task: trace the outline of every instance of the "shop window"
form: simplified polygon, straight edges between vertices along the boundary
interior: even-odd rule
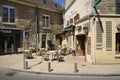
[[[3,16],[2,17],[3,22],[7,22],[14,23],[15,21],[15,8],[13,7],[3,6],[2,11]]]
[[[96,24],[96,49],[98,50],[102,50],[102,29],[101,29],[99,21],[97,21]]]
[[[110,21],[106,21],[106,49],[107,51],[111,51],[112,49],[112,22]]]
[[[50,28],[50,16],[48,15],[43,15],[42,18],[42,24],[43,28]]]

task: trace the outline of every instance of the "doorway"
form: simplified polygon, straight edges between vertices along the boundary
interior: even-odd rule
[[[120,54],[120,33],[116,33],[116,54]]]
[[[83,56],[85,56],[85,43],[86,39],[85,41],[86,36],[84,35],[78,35],[76,36],[77,42],[76,51],[78,55]]]
[[[46,48],[46,34],[43,34],[42,37],[42,44],[41,48]]]
[[[14,48],[15,42],[14,43],[15,39],[15,36],[13,35],[5,35],[3,38],[4,46],[3,44],[4,48],[4,52],[7,53],[13,53],[14,52]]]
[[[21,35],[22,37],[22,31],[20,30],[6,29],[0,29],[0,55],[4,54],[15,53],[19,50],[17,49],[22,45],[20,45],[22,41]]]

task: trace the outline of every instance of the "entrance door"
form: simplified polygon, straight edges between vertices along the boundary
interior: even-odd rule
[[[14,39],[15,39],[13,35],[12,36],[8,35],[7,35],[5,36],[4,37],[4,52],[7,53],[13,53],[14,51]]]
[[[44,35],[46,34],[42,35],[42,48],[46,48],[46,35]]]
[[[85,43],[86,39],[85,41],[85,35],[78,35],[77,38],[77,51],[78,55],[83,56],[85,56]]]
[[[120,54],[120,33],[116,33],[116,53],[119,54]]]

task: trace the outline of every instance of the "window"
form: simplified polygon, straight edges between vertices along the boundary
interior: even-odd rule
[[[107,21],[106,24],[106,49],[107,51],[111,51],[112,49],[112,22],[111,21]]]
[[[50,16],[47,15],[43,15],[42,18],[42,22],[43,20],[42,24],[43,28],[50,28]]]
[[[14,23],[15,21],[15,8],[6,6],[3,6],[2,10],[3,8],[3,14],[2,18],[3,22],[9,22]]]
[[[120,14],[120,0],[116,0],[116,14]]]
[[[67,21],[67,27],[69,25],[69,21]]]
[[[55,8],[58,8],[58,4],[56,3],[54,4]]]
[[[98,50],[102,50],[102,29],[101,29],[99,21],[97,21],[96,24],[96,42],[97,40],[96,45],[96,49]]]
[[[70,24],[73,23],[73,18],[70,19]]]
[[[75,21],[79,20],[79,16],[80,17],[78,13],[77,13],[74,18],[74,22]]]
[[[43,4],[47,4],[47,0],[42,0]]]
[[[42,36],[42,46],[40,47],[45,48],[46,46],[46,35],[44,33]]]

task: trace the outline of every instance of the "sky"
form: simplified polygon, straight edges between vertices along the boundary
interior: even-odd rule
[[[55,0],[56,2],[60,4],[64,7],[65,3],[66,0]]]

